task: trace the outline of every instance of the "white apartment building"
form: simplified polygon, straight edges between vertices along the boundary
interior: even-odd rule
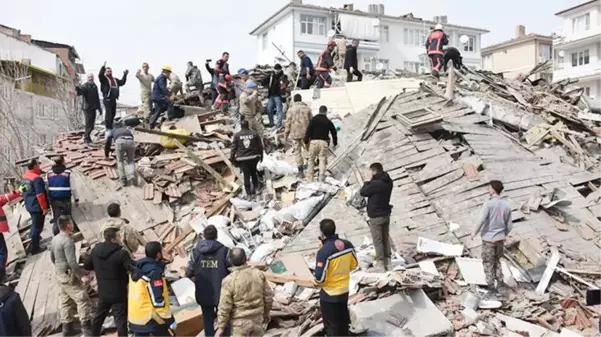
[[[425,39],[436,23],[442,23],[450,41],[448,45],[458,48],[462,53],[464,65],[479,69],[481,62],[481,35],[488,32],[484,29],[468,27],[447,23],[446,16],[435,17],[433,21],[414,18],[412,14],[394,16],[385,14],[383,4],[369,5],[368,12],[356,10],[352,4],[339,9],[303,4],[301,0],[293,0],[268,18],[249,33],[257,38],[258,64],[271,64],[288,59],[297,62],[296,52],[302,49],[315,63],[328,42],[331,32],[345,36],[350,44],[351,39],[360,39],[360,44],[358,49],[359,69],[375,72],[377,64],[381,64],[384,69],[402,69],[419,72],[430,67],[425,51]],[[464,46],[458,39],[463,35],[468,35],[468,43]]]
[[[586,95],[591,99],[591,103],[597,106],[601,106],[601,1],[593,0],[561,11],[555,14],[563,19],[563,25],[558,29],[556,37],[553,42],[554,54],[554,66],[553,81],[559,81],[567,78],[578,79],[576,86],[583,87]]]

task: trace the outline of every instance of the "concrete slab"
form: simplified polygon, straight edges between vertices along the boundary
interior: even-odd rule
[[[450,321],[436,307],[421,289],[398,294],[378,300],[360,303],[350,308],[355,314],[360,323],[369,330],[364,334],[367,336],[399,336],[403,337],[416,336],[424,337],[445,335],[453,332],[453,327]],[[401,316],[406,319],[406,323],[400,327],[394,325],[387,321],[391,316],[392,313],[396,317]]]

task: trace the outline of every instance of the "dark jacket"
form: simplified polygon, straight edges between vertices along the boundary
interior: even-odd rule
[[[217,306],[220,298],[221,286],[222,281],[229,273],[227,259],[229,249],[217,240],[205,240],[198,242],[191,255],[186,274],[188,278],[194,277],[195,287],[196,291],[195,295],[197,303],[202,306]]]
[[[119,97],[119,88],[126,84],[127,73],[124,72],[122,79],[118,79],[113,76],[116,85],[111,87],[109,79],[105,75],[105,66],[101,66],[98,77],[101,85],[101,91],[103,95],[103,99],[107,100],[117,100]]]
[[[323,140],[329,143],[330,139],[329,134],[331,134],[334,147],[338,144],[337,136],[337,132],[334,125],[325,114],[320,113],[313,117],[310,122],[306,132],[305,139],[304,139],[307,144],[312,140]]]
[[[76,86],[75,88],[78,96],[82,96],[83,100],[82,101],[82,109],[86,111],[97,111],[101,112],[100,98],[99,97],[98,88],[96,84],[92,82],[86,82],[80,86]]]
[[[32,329],[28,314],[20,297],[11,287],[0,285],[0,322],[2,322],[0,329],[0,336],[32,336]]]
[[[258,133],[252,130],[248,129],[242,129],[241,131],[235,134],[232,140],[231,158],[232,162],[249,160],[259,158],[262,160],[263,154],[263,145],[262,140]]]
[[[433,30],[429,35],[426,41],[425,47],[428,55],[443,55],[443,46],[448,44],[448,38],[446,34],[441,30]]]
[[[357,48],[352,46],[353,45],[348,45],[347,48],[344,63],[344,69],[349,70],[351,67],[358,71],[358,61]]]
[[[42,212],[48,210],[48,202],[46,189],[44,181],[40,175],[41,171],[33,169],[35,170],[29,170],[24,173],[22,177],[23,179],[21,185],[26,185],[26,192],[22,193],[27,212]]]
[[[317,71],[328,71],[333,68],[334,68],[334,60],[333,58],[332,53],[329,49],[325,49],[327,50],[322,51],[319,57],[316,68]]]
[[[128,252],[123,247],[116,243],[106,242],[100,242],[95,245],[90,254],[84,261],[84,269],[95,271],[98,284],[98,290],[99,298],[104,301],[115,303],[121,302],[126,303],[128,294],[128,271],[131,270],[133,262]]]
[[[460,52],[457,48],[453,47],[448,47],[450,48],[447,48],[444,54],[444,63],[445,71],[446,71],[448,64],[448,63],[452,59],[454,68],[459,69],[463,68],[462,57]]]
[[[309,68],[309,72],[312,76],[315,72],[314,66],[311,59],[307,56],[306,55],[301,58],[300,67],[300,76],[306,76],[307,72],[307,68]]]
[[[214,71],[216,75],[224,75],[222,76],[228,75],[230,74],[229,67],[229,63],[223,60],[224,59],[219,59],[216,63],[216,65]]]
[[[385,172],[380,172],[373,176],[372,179],[364,184],[360,191],[361,196],[368,198],[367,207],[367,213],[370,218],[374,218],[388,216],[391,214],[392,205],[390,205],[390,199],[393,186],[392,178]]]
[[[152,100],[155,101],[168,100],[170,96],[170,92],[168,88],[167,79],[165,75],[161,73],[155,80],[152,92]]]
[[[58,165],[56,164],[52,166],[51,171],[47,174],[48,196],[49,199],[59,199],[69,201],[72,196],[71,183],[71,176],[72,172],[66,169],[65,165]]]
[[[274,72],[269,73],[269,75],[263,79],[262,84],[263,86],[268,88],[268,97],[277,96],[283,96],[285,89],[288,85],[288,79],[286,75],[282,71],[278,73]]]

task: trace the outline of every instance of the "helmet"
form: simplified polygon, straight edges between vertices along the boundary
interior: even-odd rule
[[[442,24],[439,23],[435,25],[435,30],[442,30],[443,28]]]
[[[336,42],[332,40],[328,42],[327,46],[329,47],[333,47],[337,46]]]
[[[241,75],[248,75],[248,70],[243,68],[242,68],[238,70],[238,74]]]
[[[172,72],[172,70],[171,66],[167,65],[163,66],[162,70],[170,72]]]
[[[232,76],[228,74],[224,76],[224,79],[229,82],[230,81],[232,81]]]
[[[249,82],[246,84],[246,88],[252,89],[257,88],[257,84],[253,82]]]

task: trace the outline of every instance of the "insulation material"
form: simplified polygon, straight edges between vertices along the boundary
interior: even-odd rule
[[[455,260],[460,270],[461,274],[463,278],[468,284],[487,285],[486,280],[483,264],[481,259],[467,258],[456,258]]]
[[[376,41],[380,39],[380,33],[379,26],[380,24],[379,19],[354,15],[340,13],[338,17],[340,21],[341,30],[341,34],[347,36],[351,36],[354,38],[362,40],[372,40]]]
[[[421,253],[435,253],[440,254],[446,256],[461,256],[463,252],[464,246],[462,245],[454,245],[440,242],[423,237],[419,237],[417,245],[417,251]]]

